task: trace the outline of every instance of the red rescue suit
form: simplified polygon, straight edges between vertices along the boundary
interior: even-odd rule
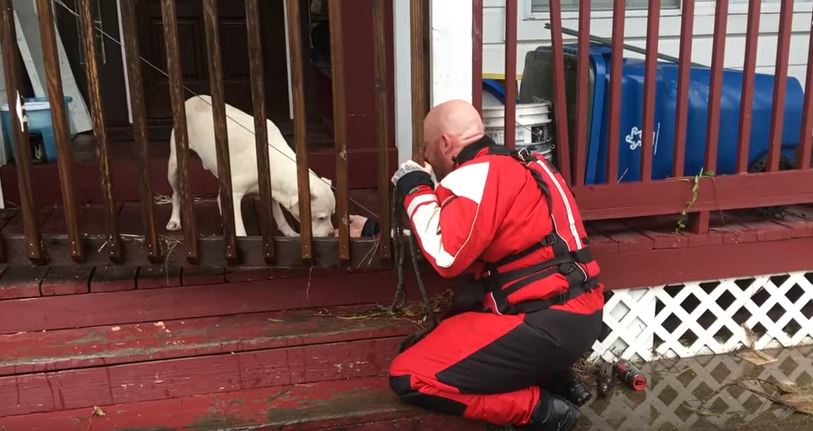
[[[499,424],[524,425],[530,421],[547,380],[568,369],[595,341],[600,330],[603,304],[603,286],[597,280],[599,268],[586,247],[587,237],[574,199],[561,176],[541,156],[517,155],[497,146],[487,137],[465,147],[455,159],[455,168],[434,189],[427,185],[417,186],[405,199],[404,204],[412,229],[426,258],[443,277],[454,277],[468,272],[474,281],[454,296],[475,295],[481,304],[443,320],[435,330],[396,357],[390,369],[390,386],[405,401],[434,410]]]

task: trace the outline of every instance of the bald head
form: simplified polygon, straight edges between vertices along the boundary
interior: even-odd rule
[[[454,165],[453,158],[467,145],[480,139],[484,134],[484,126],[479,113],[470,103],[460,100],[452,100],[436,106],[429,112],[424,120],[424,134],[425,150],[424,154],[427,161],[432,167],[439,180],[452,170]]]

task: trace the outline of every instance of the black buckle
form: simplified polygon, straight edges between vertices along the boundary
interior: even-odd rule
[[[567,290],[559,294],[552,296],[549,300],[552,304],[556,305],[560,305],[565,303],[568,301],[569,297],[569,290]]]
[[[531,153],[528,149],[528,147],[524,147],[519,150],[515,153],[518,160],[522,161],[523,162],[528,163],[536,160],[536,159]]]
[[[572,263],[568,262],[569,263],[563,263],[558,266],[559,272],[566,275],[571,273],[576,269],[576,265]]]
[[[557,242],[557,235],[556,235],[552,233],[546,236],[545,236],[541,242],[543,246],[551,246]]]

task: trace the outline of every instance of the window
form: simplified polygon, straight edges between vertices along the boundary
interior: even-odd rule
[[[547,12],[549,9],[549,0],[531,0],[531,13]],[[592,0],[592,10],[597,11],[605,11],[613,9],[613,0]],[[626,0],[626,10],[646,10],[648,6],[648,0]],[[562,11],[578,11],[578,0],[561,0]],[[680,0],[661,0],[661,9],[668,9],[679,8],[680,4]]]

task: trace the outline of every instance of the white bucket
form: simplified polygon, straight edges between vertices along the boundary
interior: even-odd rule
[[[534,145],[536,150],[544,154],[546,158],[550,159],[553,147],[550,129],[551,125],[550,110],[550,102],[521,104],[516,105],[516,133],[515,148],[520,149]],[[486,133],[499,145],[504,145],[505,108],[502,104],[497,106],[484,106],[482,115]]]

